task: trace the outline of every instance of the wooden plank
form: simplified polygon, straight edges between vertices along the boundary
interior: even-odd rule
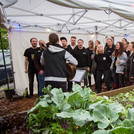
[[[96,95],[98,96],[108,96],[109,97],[117,95],[120,93],[126,93],[134,89],[134,85],[130,86],[129,86],[117,89],[105,92],[103,92]]]

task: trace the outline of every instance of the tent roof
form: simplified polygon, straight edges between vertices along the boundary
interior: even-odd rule
[[[64,3],[58,3],[59,5],[53,3],[46,0],[18,0],[18,2],[11,6],[5,9],[6,14],[6,18],[7,18],[9,23],[11,24],[12,28],[24,30],[34,30],[47,31],[51,30],[56,32],[71,33],[77,33],[90,34],[95,33],[107,35],[121,36],[128,35],[132,36],[134,32],[134,22],[130,20],[123,18],[115,13],[107,7],[105,9],[105,5],[101,5],[104,3],[95,3],[99,1],[95,0],[94,2],[94,6],[96,8],[90,8],[93,9],[97,8],[97,10],[90,10],[86,9],[83,4],[81,9],[77,9],[81,7],[78,4],[76,8],[66,7],[60,5],[64,5],[66,4]],[[128,4],[129,3],[125,3],[127,0],[120,0],[117,2],[121,1],[125,1],[124,2],[124,4]],[[73,2],[72,7],[76,6],[75,2]],[[49,1],[58,2],[60,1],[56,0],[58,1],[51,0]],[[64,0],[64,2],[70,2],[68,1]],[[120,6],[118,2],[118,8]],[[78,3],[81,1],[79,0],[77,2]],[[99,5],[98,10],[97,7],[98,5]],[[82,1],[86,1],[88,0],[84,0]],[[68,6],[67,3],[66,6]]]

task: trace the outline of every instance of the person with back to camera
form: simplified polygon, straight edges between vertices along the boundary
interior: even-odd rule
[[[46,42],[42,40],[39,41],[39,46],[40,46],[38,51],[37,49],[37,53],[36,51],[34,59],[34,64],[35,68],[38,73],[38,79],[39,85],[38,96],[41,96],[45,94],[42,92],[43,87],[44,89],[45,83],[45,78],[44,67],[41,65],[40,60],[41,55],[43,51],[43,50],[47,48],[46,46]]]
[[[110,69],[111,67],[111,69],[114,73],[114,78],[115,82],[113,83],[115,83],[114,88],[115,89],[119,88],[119,84],[120,82],[120,86],[123,87],[125,86],[124,77],[122,73],[126,64],[127,56],[125,52],[124,53],[123,44],[122,42],[117,42],[116,45],[115,51],[113,52],[112,57],[112,63]]]
[[[104,80],[106,84],[107,88],[107,91],[111,90],[110,89],[110,80],[109,82],[110,76],[110,68],[109,64],[112,60],[107,53],[104,53],[104,49],[103,45],[100,45],[100,43],[97,47],[96,54],[94,58],[95,61],[97,65],[96,70],[97,70],[96,75],[97,92],[98,93],[100,93],[102,89],[102,76],[104,73]]]
[[[25,50],[24,54],[25,58],[25,73],[28,73],[29,83],[29,85],[30,97],[34,96],[33,95],[33,90],[34,76],[36,73],[37,82],[38,80],[38,75],[34,65],[34,57],[37,50],[38,50],[37,45],[38,40],[35,38],[31,38],[30,41],[31,45],[33,46]]]
[[[57,34],[55,33],[51,33],[49,36],[49,45],[47,49],[43,51],[42,55],[41,56],[41,63],[44,67],[45,73],[45,86],[51,85],[53,89],[54,88],[62,88],[63,92],[67,91],[66,90],[67,74],[64,69],[63,66],[66,67],[66,62],[70,63],[74,65],[77,65],[78,62],[77,61],[73,56],[59,45],[59,38]]]

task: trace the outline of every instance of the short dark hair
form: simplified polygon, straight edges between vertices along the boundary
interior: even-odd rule
[[[81,39],[77,40],[80,41],[82,41],[83,43],[85,42]]]
[[[67,41],[66,37],[62,37],[60,38],[61,42],[62,40],[66,40]]]
[[[71,36],[71,38],[75,38],[76,40],[76,37],[75,36]]]
[[[56,44],[59,40],[59,38],[57,34],[55,33],[51,33],[49,36],[49,43],[52,44]]]
[[[38,42],[37,38],[34,37],[30,39],[30,41],[31,43],[33,39],[36,39]]]

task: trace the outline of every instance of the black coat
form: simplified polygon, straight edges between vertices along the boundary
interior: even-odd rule
[[[100,71],[104,71],[108,69],[110,69],[110,64],[112,60],[110,56],[106,53],[102,53],[104,54],[97,54],[99,55],[96,54],[94,58],[95,61],[97,65],[97,68],[96,69]]]
[[[79,49],[77,45],[74,50],[74,56],[78,62],[77,68],[78,67],[90,67],[90,58],[89,54],[85,48],[83,46],[83,49]]]
[[[126,76],[129,80],[131,78],[129,77],[134,77],[134,52],[132,55],[128,57],[126,64],[126,66],[125,70]]]

